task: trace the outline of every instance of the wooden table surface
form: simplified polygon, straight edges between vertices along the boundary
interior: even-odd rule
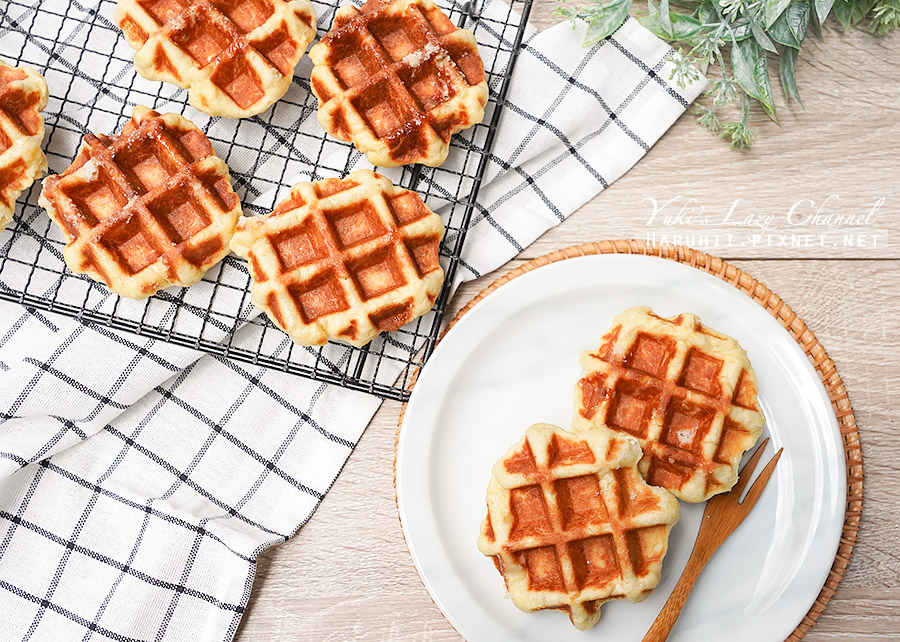
[[[455,299],[455,310],[498,276],[529,259],[566,246],[600,239],[663,237],[723,256],[773,289],[807,322],[836,362],[854,406],[860,430],[866,476],[864,518],[852,562],[833,601],[806,639],[815,642],[830,640],[881,641],[900,640],[900,467],[897,462],[900,449],[900,245],[900,182],[897,178],[900,144],[900,68],[897,64],[900,34],[879,40],[860,28],[846,34],[830,26],[825,31],[825,47],[811,36],[804,47],[797,73],[806,111],[783,109],[781,131],[756,112],[753,120],[760,138],[750,153],[737,153],[698,127],[689,114],[681,119],[633,170],[494,274],[464,286]],[[397,516],[392,479],[395,434],[400,404],[384,402],[335,484],[309,523],[290,541],[261,555],[249,608],[236,638],[243,642],[286,640],[447,641],[460,639],[428,597],[406,550]],[[827,199],[822,213],[864,215],[885,199],[866,223],[853,228],[789,223],[787,214],[794,204],[793,223],[805,220]],[[734,205],[733,221],[771,214],[769,228],[731,224],[707,226],[685,224],[685,216],[693,212],[720,222]],[[540,28],[555,24],[552,0],[537,0],[531,20]],[[684,207],[682,218],[666,225],[664,216]],[[651,223],[654,200],[661,209]]]

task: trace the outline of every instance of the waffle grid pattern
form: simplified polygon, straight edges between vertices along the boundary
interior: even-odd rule
[[[494,556],[511,598],[521,610],[566,609],[574,625],[581,630],[593,627],[600,615],[600,604],[613,599],[643,600],[658,583],[662,561],[667,551],[669,532],[679,516],[678,502],[666,491],[646,485],[635,467],[641,453],[635,442],[612,438],[604,431],[576,434],[545,424],[537,424],[495,465],[488,491],[488,515],[483,524],[479,545],[483,554]]]
[[[134,50],[136,69],[147,79],[169,82],[190,90],[190,104],[211,115],[237,117],[256,115],[269,108],[289,87],[294,69],[315,34],[313,9],[307,0],[194,0],[119,0],[115,18]]]
[[[386,6],[368,3],[361,11],[353,7],[343,8],[336,17],[334,30],[309,52],[315,65],[311,79],[313,89],[320,101],[319,121],[325,129],[340,139],[352,141],[375,165],[394,166],[414,162],[437,166],[444,161],[449,150],[448,141],[453,134],[482,120],[488,93],[486,82],[474,35],[457,27],[429,0],[403,0]]]
[[[251,279],[244,261],[229,255],[190,289],[163,291],[138,303],[109,295],[106,288],[67,270],[63,259],[64,237],[36,202],[41,187],[31,187],[18,199],[17,214],[0,239],[0,298],[214,354],[400,400],[407,399],[410,377],[434,349],[450,290],[443,290],[430,314],[361,348],[335,344],[312,348],[297,347],[263,315],[256,314],[250,295]],[[134,52],[114,23],[115,1],[101,0],[87,7],[57,0],[10,0],[0,12],[0,41],[8,64],[32,66],[46,76],[51,91],[50,102],[44,113],[47,131],[44,141],[51,173],[58,173],[72,164],[86,131],[119,131],[131,117],[132,108],[140,103],[158,111],[181,112],[188,103],[188,92],[175,86],[147,81],[134,72]],[[233,185],[247,215],[269,213],[292,182],[346,176],[361,158],[354,146],[325,134],[316,120],[317,100],[308,87],[309,68],[301,61],[289,91],[268,112],[238,121],[208,118],[195,112],[190,117],[209,138],[218,155],[228,164]],[[409,166],[386,173],[394,184],[416,191],[433,211],[441,210],[446,230],[439,254],[448,282],[455,274],[494,135],[509,75],[525,31],[531,0],[514,0],[502,20],[480,15],[472,5],[443,0],[439,4],[452,22],[475,32],[491,92],[485,121],[450,139],[451,155],[442,167]],[[339,1],[314,2],[318,38],[329,31]],[[96,52],[88,43],[99,36],[117,42],[111,51]],[[59,25],[55,31],[34,28],[38,17],[42,23]]]
[[[444,226],[439,216],[429,210],[415,193],[392,185],[386,178],[367,170],[359,170],[345,178],[298,184],[270,216],[243,218],[231,246],[234,252],[248,259],[253,280],[253,301],[298,343],[305,345],[319,345],[332,337],[357,345],[364,345],[382,331],[393,331],[431,309],[443,283],[443,273],[437,259]]]
[[[749,274],[720,258],[682,246],[665,245],[653,247],[636,240],[614,240],[589,243],[560,249],[527,262],[496,280],[473,297],[449,322],[448,329],[452,327],[483,299],[511,280],[552,263],[579,257],[603,254],[628,254],[647,255],[688,265],[711,275],[736,288],[762,307],[788,331],[807,356],[826,389],[842,435],[846,460],[847,502],[841,540],[831,569],[818,596],[803,619],[785,642],[800,642],[823,614],[839,587],[850,562],[858,538],[863,507],[865,475],[858,426],[847,391],[831,357],[806,324],[781,297]],[[403,416],[401,412],[398,428],[398,436]]]
[[[205,271],[224,257],[242,209],[228,181],[228,170],[196,127],[175,113],[163,116],[139,106],[123,132],[117,136],[87,134],[83,148],[72,167],[63,174],[46,178],[40,203],[59,224],[70,241],[63,253],[69,268],[104,281],[112,291],[134,298],[142,298],[172,284],[190,285],[200,279]]]
[[[48,91],[45,81],[31,68],[18,69],[11,67],[0,59],[0,232],[4,229],[12,218],[17,198],[46,168],[47,162],[40,145],[44,134],[44,126],[40,111],[46,106]]]
[[[685,314],[669,319],[659,318],[647,307],[629,309],[616,318],[597,351],[582,354],[584,375],[576,385],[574,430],[585,430],[605,426],[638,439],[645,452],[638,468],[650,484],[665,488],[684,501],[701,502],[716,494],[730,490],[737,478],[737,468],[743,453],[754,445],[761,434],[764,418],[758,407],[756,379],[746,355],[734,339],[720,334],[702,325],[695,315]]]

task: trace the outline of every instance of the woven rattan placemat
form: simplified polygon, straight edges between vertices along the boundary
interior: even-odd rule
[[[582,256],[601,254],[636,254],[659,257],[686,264],[715,276],[749,296],[780,322],[802,348],[819,375],[831,402],[843,440],[847,481],[846,509],[842,534],[834,562],[822,589],[809,611],[785,642],[796,642],[802,639],[823,612],[836,591],[849,563],[852,551],[858,536],[863,500],[863,465],[858,429],[849,398],[833,361],[805,323],[780,297],[747,273],[717,257],[682,246],[653,246],[633,239],[591,243],[569,247],[531,260],[497,279],[466,304],[449,323],[445,333],[464,315],[487,295],[517,277],[552,263]],[[404,414],[402,411],[398,423],[398,437]],[[414,376],[410,388],[416,384]]]

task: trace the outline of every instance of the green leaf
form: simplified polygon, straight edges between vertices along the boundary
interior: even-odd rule
[[[670,39],[674,39],[674,32],[670,13],[669,0],[661,0],[658,15],[660,26],[664,32],[668,35]]]
[[[765,24],[766,28],[770,28],[778,18],[788,7],[791,4],[792,0],[765,0]]]
[[[671,35],[666,32],[661,25],[659,19],[659,14],[656,15],[650,14],[638,17],[639,22],[656,36],[668,41],[685,41],[690,42],[694,36],[698,35],[702,31],[701,22],[697,19],[683,14],[673,13],[670,14],[672,29]]]
[[[673,40],[669,36],[662,28],[659,22],[658,14],[646,14],[644,15],[638,15],[637,18],[640,23],[652,33],[656,36],[664,40],[669,41]]]
[[[773,53],[777,53],[777,50],[772,42],[766,34],[765,30],[752,18],[749,18],[749,22],[752,34],[757,43],[764,49]]]
[[[870,15],[869,29],[874,35],[883,36],[900,28],[900,4],[895,0],[882,0],[876,2]]]
[[[818,18],[819,25],[824,23],[836,0],[814,0],[815,11]]]
[[[799,50],[806,36],[810,17],[810,6],[805,3],[795,3],[789,7],[769,29],[769,34],[777,43]]]
[[[742,42],[734,41],[732,44],[732,69],[735,79],[740,87],[749,95],[758,100],[762,100],[762,95],[756,82],[755,73],[755,60],[760,57],[758,46],[755,42],[751,42],[744,46]]]
[[[733,73],[738,84],[745,93],[759,102],[769,118],[778,123],[767,67],[765,53],[754,40],[733,41],[731,60]]]
[[[749,19],[745,17],[742,17],[735,20],[730,26],[730,27],[733,32],[733,39],[739,41],[752,37],[752,31]]]
[[[699,19],[702,24],[711,24],[720,22],[721,20],[714,7],[712,0],[703,0],[703,1],[699,9]]]
[[[823,35],[821,29],[821,23],[816,12],[814,11],[810,13],[811,17],[810,24],[814,33],[818,40],[823,40]]]
[[[810,16],[810,6],[806,3],[800,3],[791,6],[786,13],[788,17],[788,24],[798,43],[802,43],[806,38]]]
[[[702,31],[702,27],[700,21],[696,18],[681,14],[672,14],[672,19],[673,29],[676,39],[688,41]]]
[[[585,33],[583,42],[583,46],[591,46],[608,37],[622,25],[627,17],[633,0],[614,0],[604,6],[602,11],[588,22],[588,27]]]
[[[834,14],[845,29],[848,29],[854,26],[865,17],[873,4],[873,0],[835,0],[833,7]]]
[[[795,71],[795,66],[799,52],[798,49],[787,47],[782,53],[780,60],[780,73],[781,83],[786,97],[789,101],[792,99],[796,101],[803,107],[803,104],[796,84]]]

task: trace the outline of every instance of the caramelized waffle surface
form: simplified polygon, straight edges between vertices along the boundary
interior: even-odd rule
[[[344,178],[297,184],[270,215],[242,218],[232,242],[232,250],[248,260],[253,282],[251,288],[254,304],[263,311],[299,345],[322,345],[331,337],[360,347],[383,331],[392,331],[430,310],[441,289],[444,274],[437,260],[444,227],[440,217],[429,209],[415,193],[392,184],[387,178],[368,170],[359,170]]]
[[[118,136],[87,134],[77,157],[64,173],[46,178],[39,202],[61,229],[67,241],[63,256],[70,269],[106,283],[111,291],[139,300],[171,285],[191,285],[225,256],[242,208],[232,188],[226,163],[216,156],[208,139],[193,123],[176,114],[161,115],[140,105]]]
[[[0,59],[0,232],[8,225],[12,218],[17,197],[47,170],[47,162],[41,147],[44,135],[44,123],[40,113],[47,106],[48,90],[44,78],[36,71],[27,67],[17,68],[8,65]]]
[[[624,598],[636,602],[646,598],[659,581],[662,561],[667,551],[669,532],[681,513],[676,499],[665,490],[646,485],[635,467],[642,453],[636,440],[607,431],[572,433],[548,424],[536,424],[494,465],[487,492],[487,516],[482,524],[478,547],[484,555],[491,556],[505,580],[508,594],[518,608],[527,612],[544,609],[565,609],[574,625],[583,631],[593,626],[600,616],[600,607],[605,601]]]
[[[488,96],[488,86],[474,35],[468,30],[457,28],[431,0],[370,0],[360,8],[345,6],[338,10],[331,31],[309,51],[315,65],[311,78],[312,88],[319,100],[318,120],[324,129],[339,139],[352,142],[374,165],[393,166],[414,163],[436,166],[446,161],[451,135],[482,121]]]
[[[286,93],[291,83],[295,67],[315,35],[315,14],[309,0],[119,0],[114,19],[135,51],[135,68],[147,79],[172,83],[189,90],[189,100],[192,106],[210,115],[236,118],[249,117],[263,112]]]
[[[684,501],[701,502],[716,494],[729,491],[737,480],[738,467],[743,453],[757,442],[765,420],[758,406],[756,377],[745,352],[735,340],[704,326],[695,315],[685,314],[666,319],[656,316],[649,307],[635,307],[618,316],[596,352],[586,352],[581,357],[584,375],[576,385],[574,431],[604,427],[637,438],[645,452],[638,468],[649,484],[664,487]]]

